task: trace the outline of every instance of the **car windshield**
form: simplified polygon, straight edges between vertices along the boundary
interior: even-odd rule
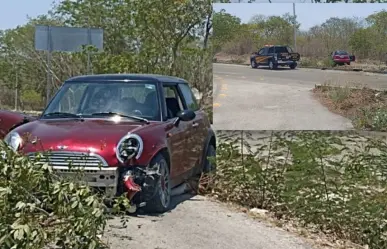
[[[336,53],[334,54],[339,55],[347,55],[349,54],[345,51],[336,51]]]
[[[158,96],[155,82],[143,82],[121,82],[117,83],[113,82],[68,82],[63,85],[44,112],[41,118],[73,118],[80,117],[84,118],[105,117],[109,117],[115,114],[125,118],[131,118],[138,121],[142,119],[157,121],[161,119],[160,114]]]

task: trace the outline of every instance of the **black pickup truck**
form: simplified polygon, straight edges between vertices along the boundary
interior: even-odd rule
[[[260,66],[269,66],[270,69],[275,69],[279,66],[288,66],[292,69],[295,69],[297,67],[297,63],[300,59],[300,54],[293,51],[289,46],[273,45],[267,45],[251,55],[250,58],[251,67],[256,68]]]

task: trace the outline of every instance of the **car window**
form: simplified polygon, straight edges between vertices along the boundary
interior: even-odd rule
[[[44,114],[59,112],[81,115],[85,118],[92,118],[98,113],[102,113],[115,112],[130,116],[137,116],[152,120],[161,120],[158,95],[155,82],[120,82],[114,83],[110,82],[70,82],[63,85],[47,108]],[[50,115],[48,118],[57,116]],[[102,118],[105,116],[97,116]]]
[[[86,84],[75,84],[65,92],[59,102],[55,111],[62,112],[73,113],[77,112],[78,107],[78,103],[80,103],[82,98],[84,95],[88,85]]]
[[[188,108],[194,111],[197,111],[199,108],[198,104],[195,97],[193,93],[188,85],[189,84],[179,84],[179,87],[184,97],[187,108]]]
[[[270,47],[268,50],[268,52],[269,54],[274,53],[274,47]]]
[[[335,55],[347,55],[349,54],[345,51],[335,51]]]
[[[282,46],[277,46],[279,47],[275,47],[275,52],[278,53],[288,53],[289,52],[287,48],[288,47]]]
[[[259,55],[263,55],[264,51],[264,49],[260,49],[258,52]]]
[[[291,47],[287,47],[287,49],[289,53],[293,53],[293,51]]]
[[[178,93],[177,86],[175,85],[164,85],[163,87],[165,99],[165,103],[167,108],[167,114],[168,118],[173,118],[177,117],[177,113],[182,110],[183,110],[183,105],[180,97]]]

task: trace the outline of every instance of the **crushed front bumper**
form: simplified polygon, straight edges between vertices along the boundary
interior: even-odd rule
[[[103,191],[106,196],[112,198],[117,195],[117,189],[119,178],[119,173],[117,167],[72,167],[70,168],[66,166],[52,166],[54,173],[59,176],[65,178],[75,180],[86,183],[88,185],[99,190]]]

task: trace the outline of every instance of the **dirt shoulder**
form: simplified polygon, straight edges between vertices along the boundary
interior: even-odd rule
[[[326,85],[322,85],[320,86],[316,86],[312,91],[314,95],[320,102],[322,104],[328,108],[331,112],[339,114],[351,120],[355,128],[364,130],[387,131],[387,91],[380,91],[367,88],[363,88],[359,89],[346,87],[338,87]]]

